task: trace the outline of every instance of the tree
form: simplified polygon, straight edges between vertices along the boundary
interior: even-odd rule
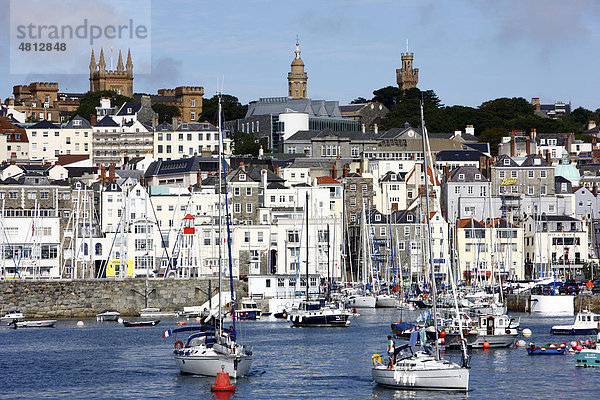
[[[159,123],[168,122],[166,123],[171,123],[173,117],[179,117],[181,114],[180,109],[177,107],[172,105],[158,104],[152,104],[152,108],[158,115],[159,119]]]
[[[508,120],[524,116],[533,116],[535,107],[522,97],[516,98],[500,98],[482,103],[479,108],[482,112],[487,112],[494,116],[497,116],[503,119]]]
[[[96,114],[96,109],[100,104],[100,98],[110,98],[112,106],[120,107],[123,103],[136,101],[133,99],[119,94],[115,91],[109,90],[97,91],[93,92],[89,91],[82,96],[79,107],[73,112],[71,119],[77,115],[79,115],[89,121],[92,114]]]
[[[362,104],[367,103],[370,101],[363,97],[359,97],[353,100],[352,100],[350,104]]]
[[[489,143],[490,147],[491,154],[495,156],[498,155],[498,146],[501,142],[502,138],[508,135],[508,130],[504,128],[500,127],[493,128],[488,128],[483,131],[479,136],[479,142],[485,142]]]
[[[233,146],[233,153],[237,155],[244,155],[251,154],[254,156],[258,156],[259,151],[261,143],[250,133],[238,132],[234,132],[232,136]]]
[[[248,107],[247,105],[242,105],[239,101],[237,97],[231,95],[223,94],[221,96],[221,101],[223,116],[223,121],[233,120],[245,117]],[[215,125],[218,123],[218,95],[216,95],[211,98],[203,101],[202,113],[200,117],[199,121],[208,121]]]

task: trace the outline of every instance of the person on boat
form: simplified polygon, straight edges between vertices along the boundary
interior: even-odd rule
[[[391,335],[388,335],[387,340],[388,338],[387,346],[388,344],[387,351],[389,358],[389,368],[392,369],[393,367],[393,362],[395,350],[395,343],[393,340]]]
[[[229,328],[229,332],[228,334],[231,340],[234,341],[236,340],[236,333],[233,326],[230,326]]]

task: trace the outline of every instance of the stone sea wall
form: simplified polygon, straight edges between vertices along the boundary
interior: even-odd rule
[[[0,281],[0,309],[2,313],[14,309],[20,310],[28,318],[66,318],[93,317],[104,309],[115,309],[125,316],[137,315],[146,305],[147,296],[147,307],[155,307],[170,311],[179,311],[188,306],[199,306],[208,301],[209,279],[166,279],[148,280],[148,291],[145,279],[125,279],[121,280],[83,280],[61,281]],[[247,294],[247,283],[235,281],[235,290],[238,296]],[[218,286],[217,280],[211,280],[211,289],[214,295]],[[230,287],[227,281],[224,291]]]

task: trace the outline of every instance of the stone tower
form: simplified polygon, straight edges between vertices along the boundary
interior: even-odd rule
[[[401,53],[402,66],[400,69],[396,69],[397,83],[400,89],[404,90],[412,88],[416,88],[418,81],[418,68],[413,68],[413,53],[408,53],[408,51],[405,53]]]
[[[121,52],[119,49],[118,61],[116,70],[107,70],[104,55],[102,47],[101,50],[98,63],[96,63],[95,58],[94,51],[92,50],[90,63],[89,67],[90,71],[90,91],[109,90],[113,90],[122,95],[129,97],[133,97],[133,66],[130,51],[128,51],[127,63],[124,66]]]
[[[297,40],[296,44],[295,57],[291,64],[291,71],[288,75],[288,96],[294,99],[307,99],[307,74],[304,70],[304,64],[300,56],[299,42]]]

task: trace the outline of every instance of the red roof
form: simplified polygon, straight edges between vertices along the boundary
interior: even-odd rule
[[[317,178],[317,184],[340,184],[340,182],[335,179],[330,177],[331,176],[323,176]]]
[[[85,160],[89,159],[89,155],[87,154],[71,154],[69,155],[59,155],[58,158],[57,164],[60,165],[68,165],[76,162]]]
[[[191,214],[187,214],[183,219],[185,220],[194,219],[194,218]]]

